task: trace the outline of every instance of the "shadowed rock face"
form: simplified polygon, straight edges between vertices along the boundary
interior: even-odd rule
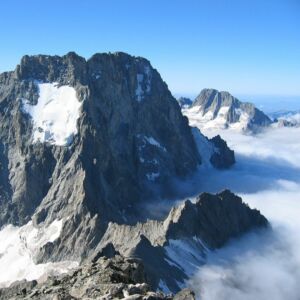
[[[218,135],[209,140],[213,143],[213,144],[217,150],[211,157],[210,160],[211,162],[216,168],[221,169],[225,169],[234,164],[235,160],[234,151],[230,149],[227,145],[227,143],[219,136],[221,135]]]
[[[139,221],[139,212],[134,207],[152,196],[151,187],[159,185],[163,194],[168,194],[168,180],[177,176],[181,177],[193,172],[202,161],[186,118],[182,116],[180,108],[158,73],[146,59],[121,53],[109,54],[96,54],[87,61],[73,52],[61,57],[44,55],[32,56],[24,56],[15,71],[0,74],[0,202],[0,226],[10,223],[17,225],[24,225],[32,218],[36,226],[45,226],[55,219],[64,219],[60,238],[45,245],[35,259],[38,263],[49,260],[78,259],[88,256],[90,250],[96,247],[106,230],[108,222],[129,223]],[[46,120],[37,128],[34,118],[28,111],[40,103],[41,89],[40,84],[50,84],[55,91],[60,88],[68,87],[75,90],[77,99],[81,105],[79,117],[76,121],[76,133],[67,137],[65,146],[55,144],[50,128],[54,123]],[[210,160],[217,166],[221,165],[223,153],[219,151],[219,159]],[[43,135],[45,140],[35,140],[33,132]],[[52,94],[45,106],[54,101]],[[45,112],[41,110],[36,117],[43,117]],[[55,111],[50,115],[54,118],[61,111]]]
[[[236,238],[249,231],[268,227],[268,222],[265,217],[261,215],[259,211],[254,209],[250,209],[247,205],[243,203],[241,198],[227,190],[215,195],[207,193],[201,194],[193,204],[189,199],[179,206],[172,209],[165,220],[160,222],[151,220],[145,223],[139,223],[134,226],[110,223],[106,232],[96,250],[95,253],[99,253],[109,245],[114,245],[115,249],[123,255],[137,257],[142,259],[144,263],[146,272],[153,287],[160,287],[161,281],[170,290],[174,292],[180,290],[180,284],[184,286],[184,282],[195,271],[197,267],[203,264],[205,260],[205,255],[207,251],[221,247],[232,238]],[[185,268],[188,264],[192,267]]]

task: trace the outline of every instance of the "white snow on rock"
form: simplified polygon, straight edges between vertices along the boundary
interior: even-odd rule
[[[144,94],[143,87],[142,89],[142,84],[144,79],[144,75],[139,73],[138,75],[137,73],[137,85],[135,93],[136,95],[137,101],[139,101],[139,102],[143,100]]]
[[[157,147],[165,152],[167,152],[166,148],[160,144],[157,140],[150,136],[150,137],[140,134],[138,134],[137,137],[143,141],[143,145],[141,146],[142,148],[146,147],[147,144],[149,144],[153,146]]]
[[[59,87],[57,83],[37,83],[39,91],[39,97],[36,105],[31,105],[27,100],[23,101],[23,110],[31,116],[33,123],[33,143],[37,142],[48,143],[59,146],[65,146],[71,143],[74,135],[77,134],[77,123],[80,113],[80,108],[82,104],[77,98],[75,88],[68,86],[61,86]]]
[[[192,128],[192,132],[197,148],[197,149],[201,157],[202,163],[203,166],[207,167],[211,167],[210,157],[217,151],[214,146],[208,139],[208,138],[203,135],[198,128],[194,127]]]
[[[199,267],[205,263],[205,253],[210,250],[205,247],[203,243],[199,238],[194,237],[191,239],[187,239],[169,240],[168,245],[163,248],[166,250],[167,257],[169,257],[164,260],[171,266],[177,267],[182,270],[186,275],[190,277],[196,272]],[[184,287],[184,283],[177,282],[182,289]]]
[[[195,126],[202,130],[210,130],[223,129],[227,128],[236,131],[240,132],[246,130],[247,126],[250,121],[250,117],[248,113],[240,109],[235,109],[236,114],[240,116],[238,122],[232,123],[228,123],[226,118],[229,110],[229,106],[225,106],[221,107],[217,115],[214,118],[213,112],[209,111],[203,114],[201,106],[195,106],[186,109],[182,109],[182,113],[187,117],[188,117],[190,126]]]
[[[195,126],[201,129],[204,128],[204,129],[213,128],[224,128],[227,126],[226,115],[228,113],[229,107],[221,107],[216,117],[214,118],[213,112],[209,111],[204,114],[202,113],[201,106],[196,106],[189,109],[184,109],[182,110],[183,114],[187,116],[189,120],[189,122],[191,126]]]
[[[0,269],[6,272],[0,272],[0,287],[8,286],[14,281],[23,279],[32,280],[37,279],[46,274],[58,274],[63,273],[77,266],[79,263],[72,261],[65,261],[54,263],[35,264],[33,259],[39,248],[46,244],[48,242],[54,242],[60,235],[62,227],[62,220],[56,220],[45,228],[37,228],[33,226],[32,221],[21,227],[17,227],[9,224],[0,231]]]

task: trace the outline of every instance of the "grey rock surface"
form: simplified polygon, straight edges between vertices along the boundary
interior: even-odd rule
[[[173,299],[176,300],[195,300],[195,296],[194,292],[189,289],[183,289],[183,290],[179,292],[175,295]]]
[[[221,247],[232,238],[237,237],[251,230],[267,228],[269,223],[257,210],[249,208],[240,198],[227,190],[215,195],[206,193],[201,194],[193,204],[189,199],[171,210],[167,218],[161,222],[150,220],[145,223],[139,223],[135,225],[121,225],[114,223],[110,223],[104,237],[92,256],[79,267],[66,274],[41,278],[37,281],[26,281],[16,282],[7,288],[0,289],[0,299],[124,299],[192,299],[196,299],[194,293],[187,289],[181,290],[181,286],[184,286],[188,276],[179,261],[175,261],[169,250],[175,244],[179,254],[179,259],[184,259],[187,254],[184,249],[187,245],[192,246],[195,251],[191,255],[204,256],[207,251]],[[178,294],[174,296],[163,294],[160,289],[166,289]],[[200,259],[194,267],[194,271],[202,264]],[[181,243],[185,243],[183,248],[178,248]]]
[[[173,299],[173,295],[166,295],[160,292],[154,292],[151,288],[147,281],[142,262],[138,259],[134,258],[125,258],[120,256],[116,256],[112,258],[103,257],[92,263],[83,265],[70,273],[59,276],[50,277],[41,282],[31,281],[27,282],[25,281],[13,283],[9,288],[0,289],[0,296],[2,300],[23,299],[40,299],[51,300],[55,299],[59,300],[80,299],[139,299],[143,300],[152,299]],[[185,298],[193,294],[191,291],[185,290],[178,294],[175,299],[194,299],[192,298]]]

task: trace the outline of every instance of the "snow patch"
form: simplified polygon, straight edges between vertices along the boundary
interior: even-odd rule
[[[142,139],[144,144],[142,146],[143,149],[146,145],[146,143],[150,144],[151,145],[159,148],[165,152],[167,152],[166,148],[160,144],[157,140],[150,136],[150,137],[143,135],[139,134],[136,136],[140,139]]]
[[[62,86],[58,87],[58,83],[37,83],[39,91],[39,97],[36,105],[30,104],[27,100],[23,100],[23,110],[32,117],[33,125],[33,142],[51,143],[52,145],[63,146],[69,145],[72,141],[74,135],[77,134],[77,123],[80,113],[80,108],[82,104],[77,98],[75,88],[68,86]]]
[[[217,115],[215,117],[212,111],[209,111],[204,114],[200,105],[186,109],[182,109],[182,113],[187,117],[188,117],[190,126],[196,127],[202,130],[206,130],[229,129],[240,132],[246,130],[250,121],[250,117],[248,113],[247,113],[241,109],[237,108],[236,107],[235,112],[239,117],[238,122],[232,123],[227,123],[227,117],[230,107],[228,106],[224,106],[220,108]]]
[[[168,258],[166,260],[169,265],[178,267],[183,270],[186,275],[190,276],[194,274],[198,267],[205,263],[205,256],[206,248],[203,247],[203,243],[198,240],[200,239],[183,239],[179,240],[169,240],[168,245],[164,247]]]
[[[216,151],[215,147],[214,146],[208,139],[208,138],[203,135],[198,128],[193,127],[192,129],[192,133],[197,147],[197,149],[201,157],[202,165],[206,167],[211,167],[211,164],[210,159],[212,156]]]
[[[150,93],[151,89],[151,81],[152,77],[151,70],[149,66],[146,66],[145,69],[145,74],[147,75],[146,78],[147,76],[146,85],[146,92],[149,93]]]
[[[54,263],[35,264],[33,259],[40,248],[49,242],[54,242],[60,235],[62,227],[62,220],[56,220],[45,228],[37,228],[33,226],[32,221],[21,227],[17,227],[9,224],[0,231],[0,269],[6,272],[0,272],[0,287],[8,286],[14,281],[23,279],[30,280],[38,279],[45,274],[58,274],[63,273],[77,266],[79,263],[72,261],[65,261]]]

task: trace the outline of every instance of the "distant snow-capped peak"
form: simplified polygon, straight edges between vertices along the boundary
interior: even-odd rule
[[[260,128],[270,125],[272,122],[268,116],[258,109],[251,103],[242,102],[227,92],[220,92],[214,89],[203,89],[190,107],[182,109],[184,115],[188,117],[191,126],[195,126],[201,129],[227,129],[227,128],[239,131],[247,131],[254,132],[259,131]]]

